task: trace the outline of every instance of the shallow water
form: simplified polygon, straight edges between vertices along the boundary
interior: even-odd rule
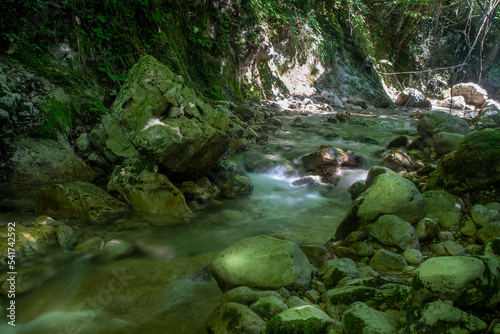
[[[243,163],[250,153],[259,152],[295,161],[302,155],[317,150],[320,145],[327,144],[356,152],[364,157],[365,165],[362,169],[343,169],[341,181],[337,186],[301,187],[292,186],[292,182],[297,176],[288,176],[278,167],[261,174],[242,172],[253,181],[254,191],[251,197],[234,200],[215,201],[197,213],[197,217],[187,225],[168,227],[151,226],[138,217],[118,221],[106,227],[96,226],[82,227],[82,233],[87,236],[100,236],[105,240],[118,238],[147,245],[147,250],[118,261],[100,262],[87,255],[74,252],[70,254],[55,249],[45,255],[21,266],[39,268],[50,274],[28,293],[17,298],[17,327],[0,326],[1,333],[205,333],[205,323],[211,312],[219,302],[222,294],[214,280],[209,277],[206,266],[218,252],[237,241],[249,237],[263,234],[284,237],[298,243],[323,244],[334,235],[336,228],[352,203],[347,190],[352,183],[365,178],[369,166],[378,162],[372,153],[381,149],[397,135],[414,131],[409,118],[397,115],[392,111],[384,111],[376,121],[383,121],[383,126],[368,127],[360,125],[330,124],[326,122],[327,115],[317,115],[306,117],[312,128],[298,129],[290,126],[294,117],[283,117],[284,128],[263,145],[255,145],[250,152],[239,154],[232,157],[243,169]],[[2,213],[0,217],[0,224],[32,218],[32,214]],[[328,141],[316,133],[320,130],[328,130],[340,135]],[[358,139],[366,136],[376,139],[378,144],[361,143]],[[372,116],[360,116],[360,119],[375,120]]]

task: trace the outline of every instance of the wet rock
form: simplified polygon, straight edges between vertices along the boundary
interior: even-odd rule
[[[229,290],[224,293],[222,297],[222,303],[234,302],[246,305],[249,305],[262,298],[267,297],[274,297],[283,300],[284,297],[275,291],[269,291],[250,288],[246,286],[240,286]]]
[[[335,236],[338,240],[343,239],[350,233],[358,229],[364,225],[373,222],[381,216],[385,214],[393,214],[412,224],[416,223],[423,217],[424,211],[424,205],[422,196],[412,182],[403,178],[394,172],[382,167],[372,167],[368,174],[366,182],[368,189],[353,202],[349,211],[346,216],[338,227]]]
[[[419,265],[422,261],[422,254],[419,250],[415,249],[408,249],[404,251],[402,255],[405,260],[406,260],[408,264],[413,265]]]
[[[343,102],[336,96],[327,91],[323,91],[321,94],[322,97],[329,103],[335,106],[336,107],[341,107],[343,106]]]
[[[431,108],[432,105],[429,99],[424,96],[421,92],[416,89],[412,88],[407,88],[399,94],[395,101],[398,106],[404,106],[410,108]]]
[[[240,104],[239,106],[234,109],[233,113],[242,119],[242,120],[247,121],[255,117],[255,110],[250,107],[249,105],[245,104]]]
[[[362,241],[368,238],[368,234],[366,232],[362,231],[355,231],[351,233],[345,238],[344,243],[345,245],[349,245],[357,242]]]
[[[356,302],[345,312],[342,318],[342,325],[346,334],[373,333],[395,334],[398,333],[398,324],[395,320],[385,313],[374,309],[362,302]]]
[[[407,146],[412,143],[412,141],[410,137],[405,135],[401,135],[392,140],[389,143],[386,147],[387,149],[398,148],[403,148]]]
[[[104,246],[104,242],[102,238],[97,236],[85,240],[85,241],[76,245],[73,250],[76,251],[91,253],[96,254],[100,252],[103,248]]]
[[[262,318],[266,318],[268,319],[289,308],[285,303],[284,303],[282,299],[275,296],[267,296],[259,299],[249,307]]]
[[[376,251],[369,263],[370,267],[379,272],[401,271],[408,265],[405,259],[400,255],[389,251],[384,249],[379,249],[381,250]]]
[[[475,130],[483,130],[489,128],[496,128],[500,127],[500,108],[493,107],[491,108],[487,108],[472,120],[472,124],[471,128]]]
[[[253,191],[253,185],[250,180],[246,177],[238,175],[232,175],[221,187],[222,193],[224,197],[232,199],[240,197],[249,196]]]
[[[422,119],[417,126],[417,130],[420,136],[425,137],[433,137],[436,133],[441,132],[456,133],[460,134],[465,135],[469,134],[469,126],[464,120],[445,112],[439,111],[431,111],[426,113]]]
[[[354,261],[350,259],[346,258],[338,259],[331,260],[326,263],[321,268],[318,274],[324,283],[329,287],[334,287],[345,277],[355,278],[359,277],[358,270]]]
[[[336,119],[341,123],[347,122],[350,121],[351,117],[349,113],[338,111],[335,116]]]
[[[193,181],[187,181],[182,183],[180,188],[179,189],[187,200],[192,200],[197,201],[202,203],[207,202],[210,198],[210,193],[203,187],[199,185]]]
[[[397,150],[399,151],[389,153],[382,161],[382,165],[396,172],[407,170],[411,170],[413,163],[413,157],[404,150]]]
[[[467,307],[472,306],[487,307],[491,307],[497,304],[500,300],[500,294],[497,281],[500,274],[498,262],[490,257],[477,258],[462,256],[452,256],[448,257],[439,257],[431,258],[420,265],[413,280],[412,288],[410,296],[410,305],[417,306],[422,306],[428,301],[438,299],[436,298],[451,300],[457,305]]]
[[[481,244],[486,243],[498,237],[500,237],[500,222],[493,222],[482,228],[478,230],[475,236],[476,243],[477,242]]]
[[[354,251],[360,258],[367,257],[371,257],[374,253],[374,249],[370,245],[365,242],[356,242],[350,246]]]
[[[364,109],[367,109],[368,105],[368,103],[364,100],[360,98],[354,97],[349,97],[345,102],[353,105],[358,106]]]
[[[435,150],[439,155],[443,155],[451,152],[457,144],[464,136],[464,135],[456,133],[452,133],[441,131],[433,136],[433,145]]]
[[[240,171],[238,165],[234,162],[230,160],[221,160],[208,175],[217,183],[222,183],[230,178],[231,176],[240,174]]]
[[[92,148],[91,141],[87,133],[84,133],[80,135],[76,141],[75,144],[79,151],[83,153],[88,153],[90,152]]]
[[[44,226],[31,227],[15,226],[15,237],[16,241],[14,247],[16,258],[21,258],[27,256],[32,256],[44,253],[44,251],[49,247],[57,246],[56,233],[56,227],[48,225],[42,225]],[[0,229],[0,252],[1,264],[7,264],[8,248],[13,248],[8,245],[8,234],[10,233],[7,226],[2,226]]]
[[[486,187],[500,181],[500,160],[498,160],[500,144],[500,129],[495,130],[488,130],[476,131],[464,137],[457,145],[452,152],[442,157],[438,164],[436,180],[437,185],[453,192],[464,191],[472,191]]]
[[[361,286],[346,286],[339,288],[331,289],[322,295],[322,300],[326,305],[326,311],[334,320],[341,320],[344,312],[355,302],[362,302],[371,304],[376,303],[378,296],[379,290],[373,287]]]
[[[450,231],[456,231],[460,229],[460,224],[462,217],[463,204],[459,197],[442,190],[433,190],[422,193],[425,207],[425,217],[437,221],[442,228],[442,229]]]
[[[155,259],[160,260],[167,262],[173,259],[177,256],[176,251],[173,247],[168,244],[163,240],[154,238],[146,238],[142,239],[138,239],[135,243],[136,248],[142,253],[148,257]]]
[[[495,221],[500,221],[500,213],[496,210],[491,210],[482,205],[477,204],[473,206],[470,210],[471,215],[474,222],[480,228],[485,226]]]
[[[54,185],[48,188],[42,188],[39,193],[36,208],[37,215],[47,215],[57,219],[73,219],[82,222],[97,224],[106,223],[128,215],[129,211],[128,207],[123,203],[117,200],[101,189],[93,184],[81,182],[69,182],[67,183]]]
[[[326,332],[326,328],[330,325],[335,324],[335,321],[329,317],[326,313],[319,309],[311,306],[298,306],[300,307],[291,308],[280,313],[274,317],[267,323],[265,333],[272,333],[276,334],[281,333],[319,333]]]
[[[422,311],[417,311],[421,314],[417,322],[411,326],[411,333],[429,333],[441,333],[445,334],[470,333],[483,331],[487,328],[487,324],[479,318],[473,315],[467,313],[440,300],[438,300],[425,305]]]
[[[317,268],[321,268],[326,262],[333,259],[334,255],[325,247],[317,245],[299,245],[300,248],[304,253],[312,265]]]
[[[305,289],[310,285],[312,268],[307,258],[297,245],[289,241],[276,239],[268,236],[257,236],[240,241],[222,251],[210,264],[210,270],[218,283],[221,290],[225,291],[231,288],[242,285],[265,289],[276,289],[283,286],[295,289]]]
[[[117,239],[113,239],[105,243],[103,247],[101,252],[98,254],[97,258],[102,261],[110,261],[125,257],[133,253],[135,249],[135,245],[129,241]]]
[[[453,96],[463,96],[465,100],[468,104],[471,104],[476,106],[480,106],[484,104],[488,98],[488,95],[486,91],[478,85],[473,83],[461,83],[453,86],[452,92]]]
[[[295,169],[292,164],[288,160],[275,155],[256,153],[253,153],[245,155],[245,160],[244,162],[246,170],[253,173],[282,173],[286,175],[292,175],[295,173]]]
[[[56,229],[56,237],[59,244],[64,250],[71,250],[76,240],[76,236],[73,230],[73,228],[67,225],[59,225]]]
[[[438,236],[440,230],[439,227],[438,223],[433,220],[428,218],[424,218],[418,222],[415,228],[416,232],[417,232],[417,236],[420,241],[425,241],[432,240]]]
[[[231,333],[237,331],[250,334],[259,334],[263,332],[266,324],[258,315],[247,306],[232,302],[230,303],[225,303],[218,306],[211,314],[207,322],[207,329],[214,334],[222,334]]]
[[[313,175],[309,175],[311,176],[306,176],[292,181],[292,185],[295,186],[306,186],[308,187],[320,185],[322,184],[321,179],[319,176]]]
[[[419,249],[420,247],[416,232],[412,225],[400,218],[394,215],[383,215],[377,219],[374,223],[368,225],[367,230],[369,234],[383,244],[392,246],[393,245],[398,247],[403,250],[412,249]]]
[[[152,216],[150,215],[188,218],[195,216],[187,206],[182,192],[172,184],[168,178],[164,175],[156,172],[156,165],[136,159],[128,159],[121,165],[115,167],[108,183],[108,191],[119,193],[119,198],[129,204],[136,213],[146,216]],[[179,222],[174,219],[163,219],[157,224],[174,224]]]

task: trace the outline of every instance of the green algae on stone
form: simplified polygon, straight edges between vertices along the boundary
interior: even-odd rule
[[[500,155],[500,129],[495,130],[486,130],[476,131],[468,135],[461,139],[452,152],[442,157],[438,166],[436,179],[437,185],[454,192],[460,192],[478,190],[500,182],[500,161],[498,158]]]
[[[250,195],[253,190],[253,185],[247,177],[239,175],[232,175],[222,186],[222,194],[227,198],[236,198]]]

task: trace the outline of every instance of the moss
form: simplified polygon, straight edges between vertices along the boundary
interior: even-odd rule
[[[342,320],[344,331],[346,333],[362,333],[362,331],[365,325],[363,321],[362,320],[351,313],[345,313]]]
[[[230,332],[231,332],[236,328],[237,328],[239,324],[241,319],[241,315],[237,310],[233,309],[230,309],[223,312],[222,319],[223,319],[227,322],[226,329]]]
[[[495,256],[500,256],[500,238],[496,238],[494,239],[493,239],[488,243],[489,247]]]
[[[418,290],[424,289],[425,287],[424,283],[422,281],[417,274],[414,278],[411,285],[413,289]]]
[[[338,295],[335,295],[330,298],[330,302],[335,305],[349,305],[355,302],[360,301],[364,302],[371,300],[375,298],[377,294],[377,290],[373,288],[365,287],[360,287],[355,290]]]
[[[267,324],[264,333],[267,334],[321,334],[326,333],[326,323],[318,319],[313,319],[288,321],[284,321],[279,317],[273,317]]]

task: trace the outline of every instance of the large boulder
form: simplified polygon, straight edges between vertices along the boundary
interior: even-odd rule
[[[458,197],[442,190],[432,190],[423,193],[422,195],[424,200],[425,210],[425,217],[436,220],[443,229],[449,231],[455,231],[460,229],[460,224],[462,219],[463,203]]]
[[[482,111],[478,116],[473,119],[471,128],[475,130],[482,130],[488,128],[496,128],[500,127],[500,108],[493,107],[489,107]]]
[[[481,106],[485,103],[488,98],[488,95],[486,90],[482,88],[478,85],[473,83],[461,83],[453,86],[452,91],[453,96],[463,96],[466,102],[473,105],[477,106]]]
[[[366,182],[368,189],[353,202],[349,211],[337,229],[335,237],[338,239],[344,239],[350,233],[365,225],[373,222],[383,215],[388,214],[395,215],[404,220],[412,224],[416,224],[424,216],[424,204],[422,196],[414,184],[410,181],[400,176],[396,173],[386,168],[380,167],[372,167],[368,174]]]
[[[173,185],[166,176],[155,171],[156,165],[135,159],[130,159],[125,161],[122,165],[115,167],[107,187],[109,192],[117,192],[122,200],[129,204],[135,212],[148,216],[161,216],[187,218],[195,216],[187,206],[182,192]],[[172,224],[180,221],[175,219],[161,219],[162,224]]]
[[[42,188],[39,193],[35,211],[37,215],[46,215],[58,219],[69,219],[81,222],[97,224],[104,223],[123,217],[129,214],[129,210],[128,206],[114,198],[103,190],[93,184],[82,182],[69,182],[62,184],[56,184],[46,188]]]
[[[471,306],[486,307],[493,307],[500,302],[500,268],[498,263],[493,257],[485,256],[480,258],[461,256],[432,257],[420,265],[413,280],[412,288],[409,301],[411,306],[421,306],[428,301],[438,299],[451,300],[457,305],[467,307]]]
[[[306,289],[309,285],[311,280],[312,268],[307,258],[297,245],[292,242],[278,239],[268,236],[258,236],[242,240],[223,250],[210,264],[210,270],[223,291],[239,286],[245,286],[266,289],[277,289],[283,286],[292,289]]]
[[[433,145],[435,150],[439,155],[443,155],[451,152],[456,145],[464,136],[464,135],[457,133],[452,133],[441,131],[434,135],[433,140]]]
[[[427,98],[419,91],[413,88],[407,88],[399,94],[396,100],[396,104],[399,106],[403,106],[413,108],[431,108],[432,106],[431,101]]]
[[[436,180],[438,186],[453,192],[458,192],[476,190],[497,184],[500,180],[500,147],[500,129],[495,130],[486,130],[476,131],[466,136],[458,143],[453,151],[440,159],[437,170]]]
[[[192,89],[186,86],[182,77],[176,75],[166,66],[147,54],[130,70],[128,77],[112,107],[111,115],[103,121],[102,126],[94,130],[90,137],[104,156],[116,156],[119,161],[139,155],[147,156],[161,163],[164,173],[169,176],[186,179],[195,179],[205,175],[229,149],[229,127],[231,120],[222,112],[201,101]]]
[[[442,131],[452,133],[458,133],[464,135],[469,134],[469,127],[467,123],[462,119],[445,112],[433,110],[425,114],[417,126],[417,130],[420,136],[425,137],[433,137],[437,133]]]

